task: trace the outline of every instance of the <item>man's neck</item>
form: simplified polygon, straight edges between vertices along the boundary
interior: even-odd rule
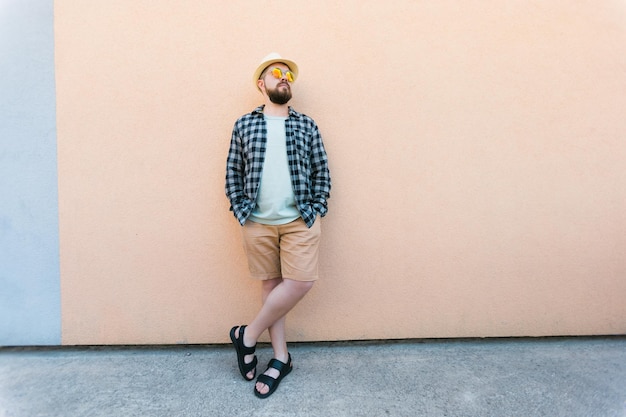
[[[268,100],[267,101],[263,111],[265,115],[269,116],[282,117],[288,117],[289,113],[289,108],[287,104],[282,105],[276,104]]]

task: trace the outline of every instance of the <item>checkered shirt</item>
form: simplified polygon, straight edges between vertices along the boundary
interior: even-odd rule
[[[291,181],[298,210],[308,227],[312,227],[318,213],[323,217],[327,212],[327,200],[330,195],[331,184],[327,156],[318,128],[313,119],[289,107],[289,116],[285,122],[287,155]],[[242,226],[254,209],[262,175],[267,139],[267,128],[263,112],[264,106],[259,106],[250,113],[243,115],[234,123],[226,167],[225,192],[231,204],[230,209]]]

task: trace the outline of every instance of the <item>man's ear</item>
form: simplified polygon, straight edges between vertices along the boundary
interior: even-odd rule
[[[257,79],[257,85],[261,92],[264,92],[265,90],[264,80],[263,79],[259,79],[258,81]]]

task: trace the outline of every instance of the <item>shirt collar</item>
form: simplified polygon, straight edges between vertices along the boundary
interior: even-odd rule
[[[292,117],[299,118],[303,115],[302,114],[293,109],[291,106],[288,107],[289,111],[289,116]],[[262,115],[265,105],[260,105],[260,106],[256,108],[251,112],[254,114],[258,114]]]

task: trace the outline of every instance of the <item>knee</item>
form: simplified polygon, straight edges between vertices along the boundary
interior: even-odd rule
[[[286,281],[293,291],[301,295],[302,296],[306,294],[313,286],[314,285],[314,281],[298,281],[286,279],[285,281]]]

